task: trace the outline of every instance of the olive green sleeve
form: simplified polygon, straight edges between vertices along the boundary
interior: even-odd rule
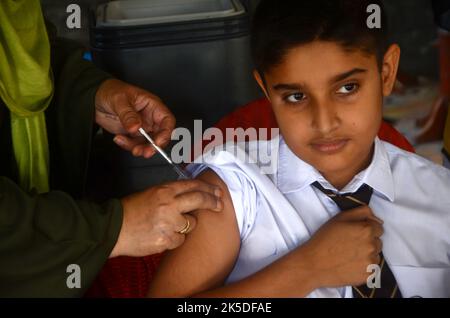
[[[97,205],[92,203],[74,200],[65,193],[57,191],[42,195],[31,196],[22,191],[16,184],[4,177],[0,178],[0,297],[81,297],[90,285],[105,262],[114,246],[120,231],[122,220],[122,208],[119,200],[111,200],[103,205]],[[78,265],[80,269],[81,288],[67,288],[67,280],[73,272],[66,273],[67,269],[70,264]],[[71,277],[70,282],[75,282]]]
[[[83,49],[77,44],[72,41],[63,39],[54,39],[52,43],[52,65],[55,87],[55,91],[52,103],[46,111],[46,118],[50,152],[50,179],[51,189],[63,191],[69,193],[76,198],[82,198],[85,194],[85,187],[87,179],[88,164],[92,145],[92,141],[95,134],[95,98],[97,90],[104,81],[113,77],[98,68],[92,63],[83,59]]]

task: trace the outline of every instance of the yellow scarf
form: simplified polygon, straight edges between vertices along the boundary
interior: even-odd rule
[[[53,85],[50,64],[50,45],[39,0],[0,0],[0,97],[11,112],[12,141],[19,175],[19,183],[25,191],[49,192],[49,154],[45,118],[44,112],[48,106],[53,96]]]

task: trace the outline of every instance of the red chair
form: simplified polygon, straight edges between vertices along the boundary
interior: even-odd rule
[[[122,298],[145,297],[151,280],[156,270],[161,258],[161,254],[141,258],[121,257],[113,259],[109,259],[86,295],[86,297],[107,297]],[[246,129],[252,127],[257,128],[274,128],[278,127],[268,99],[260,99],[238,109],[220,120],[215,127],[219,128],[224,134],[226,128],[235,128],[239,127]],[[414,152],[414,149],[408,141],[400,133],[387,123],[383,122],[379,132],[380,138],[408,151]],[[203,143],[204,147],[208,143]]]

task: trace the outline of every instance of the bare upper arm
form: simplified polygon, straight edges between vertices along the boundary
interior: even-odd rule
[[[149,297],[186,297],[221,286],[233,268],[240,248],[240,236],[232,200],[226,185],[212,170],[206,170],[197,178],[218,186],[222,189],[224,207],[222,212],[217,212],[205,210],[196,211],[192,213],[197,219],[197,226],[190,234],[186,235],[185,243],[173,251],[168,251],[161,262],[156,275],[150,286]]]

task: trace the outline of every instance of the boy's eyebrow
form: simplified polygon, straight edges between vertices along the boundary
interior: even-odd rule
[[[330,83],[335,83],[343,80],[355,74],[364,73],[368,71],[365,69],[356,68],[349,71],[332,77],[330,81]]]
[[[301,85],[293,84],[278,84],[273,86],[273,89],[278,91],[283,90],[299,90],[301,87]]]
[[[331,78],[329,82],[331,83],[335,83],[343,80],[353,75],[367,72],[367,69],[356,68],[341,74],[336,75]],[[302,88],[302,86],[298,84],[294,84],[282,83],[273,86],[273,89],[278,91],[283,90],[298,90]]]

